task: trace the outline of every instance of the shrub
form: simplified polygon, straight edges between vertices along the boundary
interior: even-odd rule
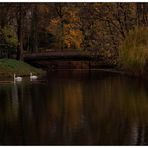
[[[135,29],[130,31],[128,35],[121,45],[119,52],[119,61],[120,65],[123,69],[127,70],[136,74],[143,74],[144,68],[148,59],[148,28],[144,27],[140,27],[142,28],[135,28]]]
[[[1,51],[4,50],[8,52],[9,53],[10,53],[16,50],[18,41],[17,42],[17,37],[15,32],[13,28],[10,26],[5,26],[4,28],[0,28],[0,49]]]

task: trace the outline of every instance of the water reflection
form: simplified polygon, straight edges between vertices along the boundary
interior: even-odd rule
[[[13,116],[17,117],[18,115],[19,106],[18,97],[18,87],[16,83],[15,82],[13,86],[12,84],[12,90],[11,88],[12,92],[12,108],[14,115]]]
[[[142,81],[130,78],[127,78],[120,76],[107,73],[97,72],[71,71],[67,72],[56,72],[58,71],[49,73],[47,83],[36,83],[27,81],[20,84],[10,84],[0,85],[0,144],[3,145],[15,144],[20,145],[84,145],[148,145],[148,140],[148,85]]]

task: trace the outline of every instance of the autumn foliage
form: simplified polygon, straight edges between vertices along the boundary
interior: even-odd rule
[[[29,3],[0,3],[0,30],[8,26],[13,29],[14,34],[17,38],[17,47],[16,51],[18,59],[21,59],[24,52],[42,52],[50,50],[60,51],[73,50],[95,51],[96,53],[101,54],[107,57],[118,57],[119,53],[119,46],[125,39],[128,35],[130,31],[137,27],[142,27],[146,28],[148,25],[148,7],[147,3]]]

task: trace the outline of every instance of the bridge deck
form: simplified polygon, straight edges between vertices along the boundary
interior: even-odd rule
[[[56,69],[61,69],[65,68],[72,69],[78,68],[79,69],[87,69],[105,67],[113,67],[117,65],[112,62],[108,61],[105,57],[99,55],[94,52],[83,52],[77,51],[73,52],[69,51],[60,52],[50,51],[51,52],[41,53],[25,54],[24,56],[24,60],[28,63],[35,66],[47,69],[53,68]]]
[[[102,59],[102,57],[97,55],[96,53],[92,52],[83,52],[79,51],[75,52],[67,51],[65,52],[51,52],[41,53],[25,54],[24,56],[24,60],[27,61],[46,60],[54,60],[52,59],[61,60],[81,60],[79,61],[84,60],[91,60],[100,59],[98,60]]]

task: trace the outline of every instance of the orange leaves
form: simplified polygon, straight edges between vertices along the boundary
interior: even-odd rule
[[[62,9],[64,13],[62,15],[63,17],[61,18],[58,16],[52,19],[50,22],[48,29],[48,31],[54,35],[56,37],[57,43],[58,45],[62,40],[65,48],[77,48],[77,49],[81,48],[82,40],[83,42],[83,37],[82,33],[78,27],[78,26],[80,19],[78,15],[78,9],[73,6],[74,7],[62,7]]]
[[[58,29],[60,25],[60,19],[59,18],[55,18],[53,19],[52,19],[48,27],[48,31],[54,35],[56,36],[58,32],[59,34],[58,30],[59,31]]]
[[[65,43],[68,48],[79,48],[77,49],[81,48],[81,46],[83,39],[82,32],[80,30],[76,29],[74,30],[70,29],[69,31],[68,29],[66,33],[65,31]]]

